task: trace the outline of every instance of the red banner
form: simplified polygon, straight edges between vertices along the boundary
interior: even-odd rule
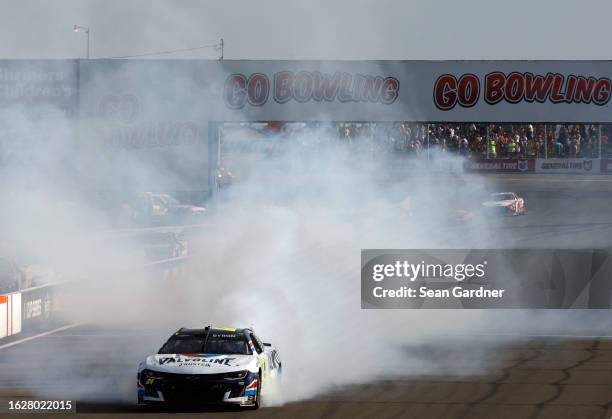
[[[535,167],[534,160],[532,159],[479,159],[477,160],[466,160],[464,163],[464,170],[470,172],[533,172]]]

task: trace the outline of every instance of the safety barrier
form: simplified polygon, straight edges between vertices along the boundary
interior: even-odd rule
[[[18,291],[0,296],[0,340],[23,332],[27,332],[34,329],[39,330],[44,330],[45,324],[51,324],[59,318],[58,314],[61,310],[62,289],[78,282],[79,281],[65,281],[65,282],[43,285]],[[192,256],[185,256],[153,262],[137,268],[127,269],[132,271],[137,269],[142,271],[150,270],[161,273],[170,273],[177,269],[182,267]],[[165,274],[162,278],[169,278]]]
[[[22,303],[21,292],[4,295],[0,295],[0,338],[2,338],[16,334],[21,332],[22,328]]]

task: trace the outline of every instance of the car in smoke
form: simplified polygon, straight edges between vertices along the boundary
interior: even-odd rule
[[[152,262],[169,259],[187,256],[188,254],[188,248],[187,243],[178,233],[171,231],[157,231],[146,231],[138,235],[139,240],[141,241],[146,259]]]
[[[137,386],[138,404],[142,406],[165,404],[199,404],[204,403],[227,404],[258,409],[262,402],[262,393],[272,389],[279,383],[282,367],[278,351],[270,344],[262,342],[255,334],[251,328],[224,328],[208,326],[204,328],[181,328],[166,341],[157,354],[148,356],[138,367]]]
[[[501,192],[499,193],[494,193],[490,195],[488,200],[482,203],[482,206],[485,212],[506,215],[525,215],[525,200],[513,192]]]
[[[218,189],[223,189],[228,187],[232,185],[235,181],[235,174],[230,170],[224,167],[220,167],[217,172],[217,178],[216,180]]]
[[[127,208],[131,213],[132,219],[139,224],[154,225],[187,224],[194,224],[202,222],[206,213],[206,208],[199,206],[180,203],[177,199],[168,194],[162,193],[145,192],[138,195],[134,202],[130,203]]]

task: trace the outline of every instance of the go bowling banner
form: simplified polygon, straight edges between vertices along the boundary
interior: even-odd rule
[[[182,60],[91,60],[79,62],[79,97],[80,115],[90,122],[99,118],[107,125],[131,128],[142,120],[149,121],[148,129],[156,128],[155,122],[165,123],[164,128],[178,130],[177,140],[180,144],[197,139],[198,121],[357,121],[386,122],[403,121],[426,122],[472,122],[519,123],[560,122],[607,123],[612,121],[609,103],[612,96],[612,62],[606,61],[346,61]],[[179,101],[168,101],[167,97],[178,97]]]
[[[287,61],[241,60],[98,60],[0,60],[0,110],[26,110],[33,115],[55,115],[57,110],[86,122],[115,129],[110,147],[157,147],[196,144],[204,134],[206,121],[324,121],[507,122],[552,122],[612,123],[612,113],[609,108],[612,91],[612,61]]]
[[[319,61],[223,61],[223,87],[217,100],[225,105],[223,110],[226,118],[254,120],[316,120],[458,122],[611,122],[612,116],[608,108],[612,92],[612,63],[604,61]]]

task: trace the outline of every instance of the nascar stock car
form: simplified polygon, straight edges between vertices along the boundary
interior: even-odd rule
[[[497,213],[505,215],[525,215],[525,203],[524,199],[520,197],[513,192],[503,192],[499,193],[494,193],[490,195],[490,199],[482,203],[483,208],[488,212]]]
[[[263,343],[250,328],[237,329],[207,326],[193,329],[182,328],[172,335],[155,355],[151,355],[139,364],[137,378],[138,405],[219,403],[256,408],[261,407],[262,395],[279,383],[281,374],[281,362],[277,349],[267,343]]]

